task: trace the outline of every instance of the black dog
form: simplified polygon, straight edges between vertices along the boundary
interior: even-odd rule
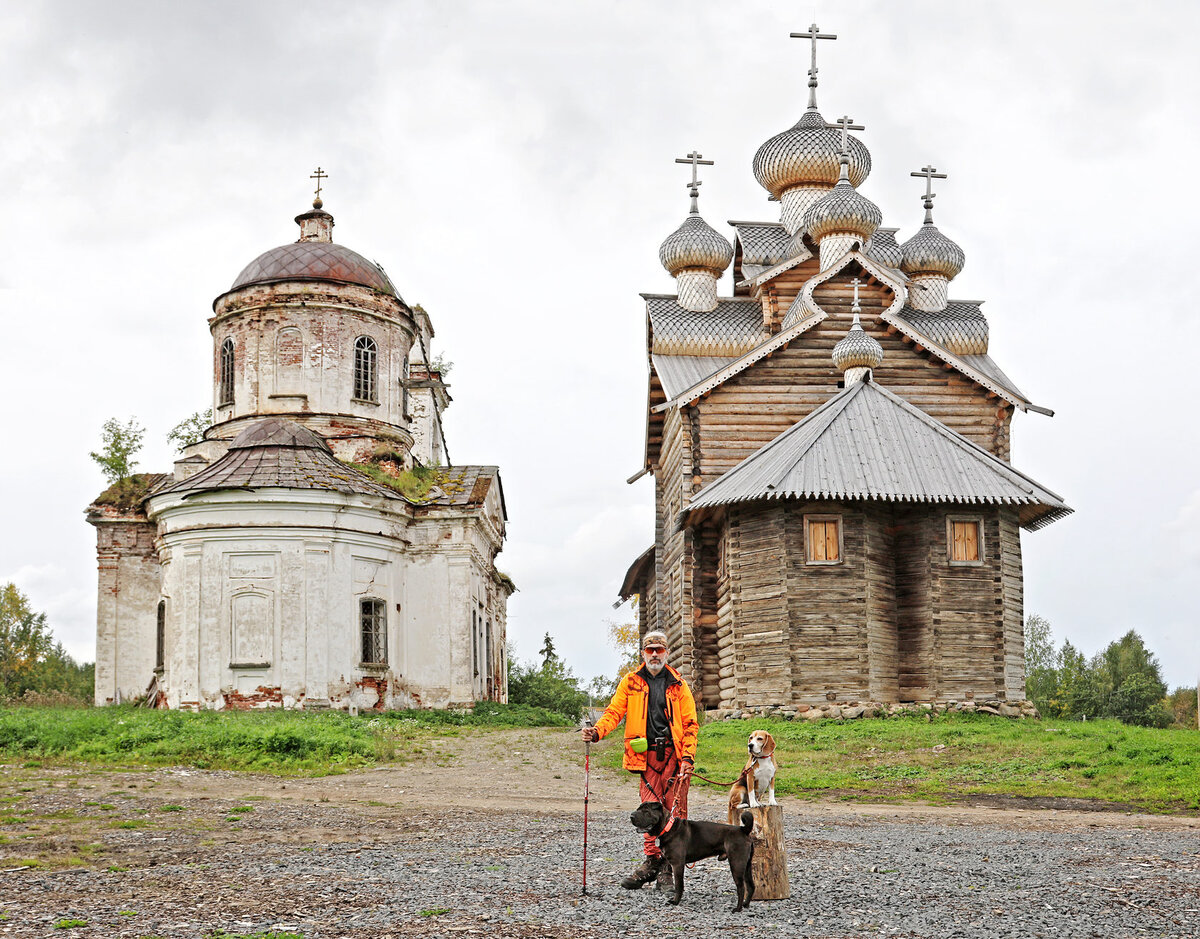
[[[656,836],[666,860],[670,863],[674,879],[674,894],[668,903],[679,904],[683,893],[683,873],[685,864],[712,856],[727,855],[738,896],[735,912],[749,906],[755,889],[751,868],[753,849],[753,815],[747,811],[741,814],[741,827],[721,823],[680,819],[667,826],[667,812],[659,802],[644,802],[631,815],[631,822],[639,831]]]

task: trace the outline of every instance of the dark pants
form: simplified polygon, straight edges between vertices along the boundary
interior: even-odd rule
[[[690,777],[681,783],[675,781],[667,782],[675,776],[678,763],[676,754],[673,747],[668,747],[663,758],[659,759],[653,749],[647,752],[647,768],[641,777],[640,798],[642,802],[658,801],[662,803],[668,812],[675,806],[675,816],[679,818],[687,818],[687,794]],[[646,833],[644,837],[644,852],[646,856],[655,857],[661,854],[654,835]],[[674,802],[678,794],[678,803]]]

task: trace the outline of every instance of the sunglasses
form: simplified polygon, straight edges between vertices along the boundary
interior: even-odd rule
[[[654,645],[656,646],[649,646],[645,647],[644,651],[649,654],[659,654],[664,653],[667,651],[665,646]]]

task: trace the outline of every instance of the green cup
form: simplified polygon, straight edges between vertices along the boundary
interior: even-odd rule
[[[646,752],[649,748],[648,740],[643,737],[630,739],[630,746],[633,752],[641,754]]]

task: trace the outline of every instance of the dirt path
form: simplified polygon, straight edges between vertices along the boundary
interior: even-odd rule
[[[585,909],[578,890],[583,783],[582,747],[574,730],[470,731],[441,739],[422,761],[314,779],[176,768],[121,772],[77,767],[0,766],[0,939],[29,936],[202,937],[223,929],[235,934],[288,926],[308,939],[464,934],[553,937],[658,935],[631,927],[646,903],[662,903],[648,891],[631,894],[614,886],[638,850],[626,813],[637,800],[636,777],[594,765],[591,780],[593,902]],[[1150,921],[1157,935],[1195,936],[1188,923],[1200,915],[1200,818],[1085,810],[1066,803],[931,806],[788,799],[784,801],[793,900],[755,908],[791,936],[938,936],[986,934],[1107,937],[1144,934],[1133,924]],[[728,873],[702,864],[689,874],[688,918],[693,936],[726,935],[738,920],[727,913]],[[726,793],[698,786],[690,798],[693,817],[722,818]],[[55,924],[75,920],[89,923],[63,933]],[[615,739],[592,748],[611,753]]]

